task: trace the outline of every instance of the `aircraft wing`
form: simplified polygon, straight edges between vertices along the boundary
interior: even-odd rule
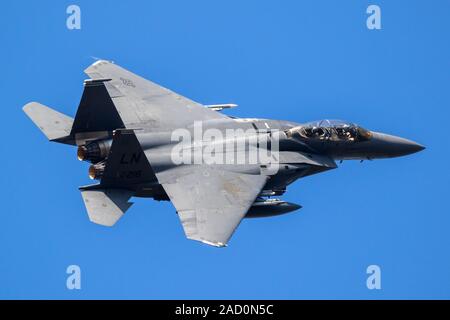
[[[187,238],[203,242],[207,244],[219,247],[226,246],[228,241],[266,183],[267,177],[263,175],[254,175],[231,172],[208,166],[186,165],[157,173],[158,179],[171,200],[177,211]]]
[[[104,81],[109,94],[122,120],[127,128],[142,128],[144,125],[146,128],[172,130],[170,129],[185,127],[192,124],[195,121],[201,121],[228,118],[224,115],[207,108],[202,105],[128,71],[117,65],[107,61],[99,60],[87,68],[84,72],[94,80]]]

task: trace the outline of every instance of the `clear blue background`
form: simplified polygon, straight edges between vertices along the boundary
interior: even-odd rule
[[[0,298],[263,298],[369,298],[450,298],[449,170],[450,42],[450,1],[424,1],[195,1],[189,1],[10,1],[2,3],[0,12],[1,122]],[[91,56],[109,59],[201,103],[238,103],[240,107],[228,113],[238,116],[274,118],[301,122],[326,118],[347,119],[371,129],[405,137],[426,145],[426,151],[403,158],[366,162],[344,162],[339,169],[303,179],[291,186],[284,198],[302,204],[304,208],[293,214],[273,218],[243,221],[227,249],[216,249],[186,239],[171,203],[139,199],[115,228],[108,229],[89,222],[77,187],[88,183],[87,164],[77,161],[75,148],[49,143],[22,111],[22,106],[29,101],[37,101],[74,116],[82,91],[83,69],[94,61]],[[373,2],[382,8],[382,31],[369,31],[366,27],[366,7]],[[82,291],[66,290],[66,266],[76,264],[82,268]],[[69,31],[66,27],[66,7],[74,3],[82,8],[82,30]],[[382,290],[367,290],[366,285],[366,267],[373,263],[382,268]]]

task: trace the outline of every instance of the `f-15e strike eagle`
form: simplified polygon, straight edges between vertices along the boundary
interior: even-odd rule
[[[187,237],[218,247],[225,246],[242,219],[248,217],[263,217],[282,214],[296,210],[302,206],[273,198],[284,194],[287,186],[300,178],[336,168],[335,160],[388,158],[406,155],[423,150],[423,146],[403,138],[367,130],[355,124],[336,120],[325,120],[302,124],[286,121],[263,119],[245,119],[228,116],[219,111],[236,106],[229,104],[204,106],[134,74],[111,62],[98,60],[84,71],[91,78],[84,81],[84,91],[74,119],[35,102],[25,105],[23,110],[51,141],[78,147],[78,159],[92,163],[88,175],[100,183],[79,187],[91,221],[104,226],[113,226],[131,205],[130,197],[146,197],[158,200],[170,200],[176,209]],[[259,157],[262,151],[270,156]]]

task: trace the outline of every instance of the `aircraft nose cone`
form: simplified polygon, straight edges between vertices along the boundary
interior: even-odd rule
[[[426,147],[420,144],[416,143],[412,141],[410,141],[414,144],[411,147],[412,153],[414,153],[424,150]]]
[[[396,137],[396,139],[394,139],[393,144],[394,152],[395,152],[401,156],[406,155],[412,154],[420,151],[424,149],[425,149],[425,147],[413,141],[407,139]]]
[[[415,153],[424,150],[425,148],[424,146],[415,142],[414,141],[395,136],[384,134],[380,134],[380,137],[383,142],[383,148],[387,155],[391,157],[403,156]]]

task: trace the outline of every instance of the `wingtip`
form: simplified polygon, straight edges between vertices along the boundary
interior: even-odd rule
[[[99,59],[97,60],[86,68],[84,71],[85,73],[89,75],[89,73],[94,72],[99,66],[107,64],[115,64],[113,63],[115,62],[102,59]]]
[[[37,102],[33,102],[35,101],[31,102],[30,102],[26,104],[22,107],[22,109],[25,113],[32,108],[32,106],[37,104]]]
[[[210,246],[218,248],[223,248],[228,246],[228,244],[223,242],[215,241],[208,240],[203,238],[192,236],[187,236],[187,239],[199,242],[207,245]]]
[[[100,64],[111,63],[113,62],[111,61],[110,61],[103,59],[99,59],[97,60],[91,65],[95,66]]]
[[[206,240],[198,240],[205,244],[219,248],[223,248],[229,246],[225,243],[219,242],[215,242]]]

